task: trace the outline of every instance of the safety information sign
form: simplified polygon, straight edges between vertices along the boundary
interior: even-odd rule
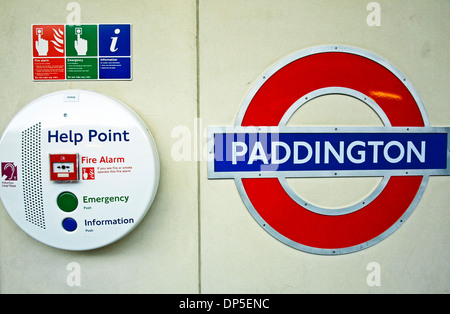
[[[131,57],[131,24],[83,24],[81,25],[32,25],[32,46],[33,80],[37,81],[46,80],[132,80]]]

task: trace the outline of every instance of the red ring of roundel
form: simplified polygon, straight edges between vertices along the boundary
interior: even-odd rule
[[[372,98],[386,114],[392,126],[424,127],[424,121],[418,105],[408,89],[397,76],[379,63],[360,55],[341,52],[324,52],[309,55],[295,60],[280,69],[267,79],[252,98],[242,119],[241,126],[278,126],[281,119],[292,104],[305,95],[315,90],[328,87],[341,87],[354,89]],[[323,249],[335,249],[353,247],[367,242],[382,234],[397,222],[407,210],[413,201],[423,180],[423,176],[393,176],[377,198],[361,209],[353,213],[339,216],[326,216],[309,211],[290,198],[276,178],[246,178],[241,180],[249,200],[262,219],[276,231],[288,239],[305,246]]]

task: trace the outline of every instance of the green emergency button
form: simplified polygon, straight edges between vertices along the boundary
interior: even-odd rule
[[[77,208],[78,204],[78,200],[76,196],[73,193],[69,192],[62,192],[57,198],[57,204],[60,209],[66,212],[71,212],[75,210]]]

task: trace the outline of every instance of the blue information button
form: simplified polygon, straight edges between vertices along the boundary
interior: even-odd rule
[[[72,232],[76,230],[77,228],[77,223],[75,219],[71,218],[65,218],[62,223],[63,228],[67,231],[70,232]]]

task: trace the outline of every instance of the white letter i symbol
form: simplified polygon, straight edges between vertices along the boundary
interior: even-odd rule
[[[115,37],[111,37],[112,41],[110,47],[110,51],[113,52],[117,51],[119,49],[115,47],[117,46],[116,45],[118,37],[117,36]],[[121,33],[120,32],[120,29],[115,29],[114,33],[117,34]]]

